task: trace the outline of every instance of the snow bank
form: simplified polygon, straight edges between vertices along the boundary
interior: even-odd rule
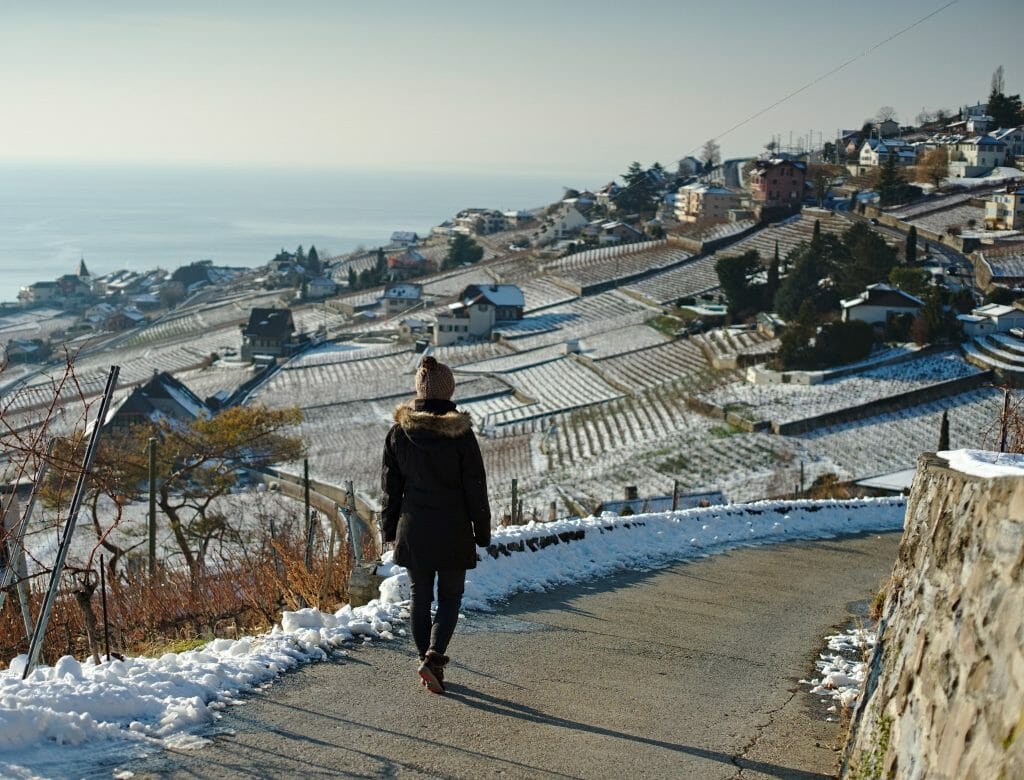
[[[831,538],[839,534],[901,529],[906,502],[901,497],[842,501],[769,501],[621,517],[613,515],[497,529],[492,536],[492,544],[482,561],[468,574],[463,605],[469,609],[485,609],[516,592],[539,591],[561,584],[577,582],[624,568],[652,568],[670,561],[702,557],[741,545],[770,543],[785,540]],[[382,600],[388,604],[408,599],[408,578],[403,569],[389,563],[379,572],[388,576],[381,587]]]
[[[311,661],[326,659],[330,654],[344,654],[343,643],[393,638],[391,623],[402,616],[398,606],[373,603],[354,610],[348,606],[331,615],[311,609],[283,613],[281,624],[265,635],[234,640],[217,639],[196,650],[153,658],[126,658],[96,665],[65,656],[52,667],[39,666],[23,681],[26,656],[18,656],[0,676],[0,776],[67,776],[81,773],[81,755],[68,753],[65,748],[103,739],[114,757],[128,757],[134,749],[154,748],[162,743],[194,747],[205,742],[190,736],[195,729],[215,721],[219,710],[235,701],[237,694],[268,684],[285,671]]]
[[[946,460],[951,468],[966,474],[986,478],[994,478],[1008,476],[1024,477],[1024,455],[998,452],[965,449],[959,450],[937,452],[937,456]]]

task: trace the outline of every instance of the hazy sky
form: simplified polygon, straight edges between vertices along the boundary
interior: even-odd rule
[[[445,0],[174,2],[0,1],[0,160],[198,163],[287,166],[606,172],[622,172],[631,160],[669,163],[942,6],[947,0],[863,0],[855,4],[824,0],[664,0],[519,0],[508,2]],[[883,105],[893,106],[902,121],[911,121],[923,109],[952,108],[986,99],[993,70],[1002,63],[1008,93],[1024,92],[1024,62],[1019,35],[1024,23],[1023,0],[962,0],[719,140],[725,157],[756,154],[774,133],[789,137],[856,127]]]

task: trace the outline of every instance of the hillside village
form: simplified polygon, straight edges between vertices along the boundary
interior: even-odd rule
[[[0,317],[0,337],[6,350],[0,402],[7,431],[24,434],[48,419],[52,436],[84,425],[81,400],[99,396],[109,364],[121,365],[117,426],[159,415],[188,418],[236,405],[300,406],[311,475],[331,484],[352,480],[365,507],[376,507],[380,447],[394,407],[410,396],[413,370],[427,349],[456,371],[458,404],[474,417],[488,471],[492,508],[497,518],[526,519],[784,496],[902,491],[919,452],[936,449],[944,417],[953,449],[994,443],[1005,384],[1019,384],[1024,370],[1024,180],[1024,122],[1019,99],[999,93],[982,102],[901,125],[886,108],[873,120],[817,145],[812,136],[785,147],[773,139],[758,156],[722,160],[716,142],[668,167],[638,164],[597,190],[573,189],[546,207],[503,212],[483,207],[465,208],[424,236],[396,230],[387,246],[328,258],[300,247],[256,269],[224,268],[205,260],[176,270],[91,276],[84,259],[75,273],[30,285]],[[61,391],[66,414],[53,417],[49,400],[70,355],[78,384]],[[281,468],[299,474],[301,462]]]

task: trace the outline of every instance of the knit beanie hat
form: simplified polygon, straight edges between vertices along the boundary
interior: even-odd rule
[[[416,399],[429,399],[450,400],[454,393],[455,385],[454,375],[448,366],[438,362],[433,356],[425,356],[416,374],[415,379]]]

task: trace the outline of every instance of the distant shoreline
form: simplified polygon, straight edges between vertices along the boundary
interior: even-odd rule
[[[11,205],[0,212],[0,300],[15,302],[21,286],[75,272],[82,257],[95,276],[119,270],[174,269],[202,259],[212,259],[216,265],[257,267],[269,261],[280,249],[315,246],[331,255],[384,245],[395,230],[411,230],[421,234],[470,205],[512,210],[559,199],[563,186],[583,186],[590,183],[564,173],[530,174],[275,170],[235,168],[88,166],[0,164],[0,202]]]

